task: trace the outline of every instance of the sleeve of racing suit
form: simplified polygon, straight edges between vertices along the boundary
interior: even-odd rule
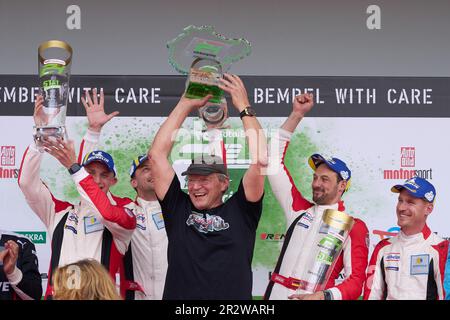
[[[307,201],[297,189],[289,172],[285,165],[285,157],[292,133],[280,128],[272,137],[269,146],[269,166],[267,171],[269,180],[273,193],[280,204],[285,214],[287,221],[287,225],[290,225],[292,222],[298,215],[293,214],[293,212],[306,209],[311,207],[311,203]]]
[[[53,225],[56,213],[70,206],[72,204],[55,199],[49,190],[40,179],[40,170],[43,154],[38,151],[34,143],[33,142],[26,150],[23,156],[19,172],[18,183],[21,190],[24,195],[27,202],[30,207],[38,216],[45,225],[49,231]]]
[[[85,156],[89,153],[96,150],[97,149],[100,137],[101,132],[90,131],[92,130],[87,129],[87,131],[82,140],[80,144],[80,147],[78,155],[78,163],[81,164]]]
[[[448,264],[449,240],[445,240],[436,245],[432,246],[438,253],[438,257],[439,259],[438,263],[434,263],[434,278],[436,283],[438,295],[438,300],[445,300],[448,295],[448,288],[446,288],[445,282],[448,281],[448,275],[449,269],[448,271],[449,266],[445,264]]]
[[[343,249],[343,257],[344,271],[346,278],[341,284],[329,289],[332,293],[334,300],[355,300],[359,298],[362,292],[365,280],[366,280],[366,270],[368,262],[369,240],[369,232],[364,222],[358,219],[354,219],[356,220]]]
[[[379,242],[376,246],[372,254],[367,272],[367,277],[366,282],[364,288],[364,293],[363,300],[384,300],[386,296],[386,290],[387,290],[384,277],[384,272],[382,262],[384,250],[382,250],[385,246],[389,244],[388,240],[386,239]]]
[[[101,216],[101,221],[103,225],[105,225],[112,234],[115,240],[120,240],[115,242],[118,250],[123,255],[126,251],[136,226],[136,218],[132,211],[125,207],[112,205],[108,197],[98,186],[94,181],[93,177],[88,174],[84,168],[82,168],[71,176],[76,184],[77,189],[81,197],[93,205],[97,209]]]
[[[38,260],[37,258],[34,244],[28,240],[20,238],[21,249],[19,253],[18,264],[12,274],[6,275],[12,288],[22,300],[40,300],[42,296],[42,281],[38,265]]]
[[[450,245],[448,242],[447,244],[448,248],[447,253],[447,259],[445,264],[445,268],[443,284],[445,294],[446,294],[445,298],[446,300],[450,300]]]

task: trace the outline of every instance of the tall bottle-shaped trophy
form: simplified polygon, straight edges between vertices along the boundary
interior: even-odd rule
[[[42,146],[42,140],[52,137],[66,139],[67,135],[65,124],[68,100],[70,74],[71,70],[71,64],[73,51],[70,45],[63,41],[57,40],[50,40],[41,44],[38,49],[39,92],[44,98],[42,111],[35,115],[36,120],[36,124],[34,128],[34,138],[36,145],[40,151],[43,151]]]
[[[199,99],[211,94],[212,96],[206,105],[199,110],[199,115],[204,121],[208,129],[213,128],[221,128],[228,117],[227,105],[224,93],[218,86],[219,80],[230,67],[232,63],[240,60],[247,56],[251,53],[251,45],[246,39],[229,39],[215,32],[214,28],[210,26],[197,27],[192,25],[185,28],[182,34],[167,43],[169,54],[169,62],[179,73],[187,75],[185,96],[188,98]]]
[[[344,212],[330,209],[326,209],[323,214],[319,231],[315,237],[314,241],[314,245],[310,250],[308,258],[301,269],[300,274],[292,274],[294,278],[299,279],[299,285],[297,291],[300,294],[308,294],[324,290],[330,277],[339,256],[343,250],[343,246],[354,223],[353,218]]]

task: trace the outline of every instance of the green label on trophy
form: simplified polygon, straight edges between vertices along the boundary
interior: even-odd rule
[[[187,86],[185,96],[189,98],[195,99],[202,98],[211,93],[212,97],[209,101],[215,103],[220,103],[224,93],[218,86],[219,84],[219,79],[222,77],[220,65],[216,66],[210,65],[214,63],[208,59],[197,59],[193,64],[189,74]],[[200,65],[206,63],[209,65],[200,66]]]

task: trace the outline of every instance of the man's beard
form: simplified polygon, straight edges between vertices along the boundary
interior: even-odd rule
[[[329,202],[336,197],[337,191],[337,187],[334,191],[333,189],[330,193],[324,193],[324,190],[322,189],[313,189],[313,200],[316,204],[321,205],[326,205],[333,204]],[[321,195],[317,197],[314,195],[314,191],[320,191],[321,193]]]

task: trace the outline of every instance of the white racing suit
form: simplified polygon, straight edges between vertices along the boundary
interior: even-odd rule
[[[123,260],[120,278],[122,294],[126,299],[133,300],[161,300],[164,288],[167,269],[167,249],[168,243],[167,236],[160,206],[158,201],[146,201],[138,197],[135,201],[130,204],[136,217],[136,229],[132,236],[130,246],[127,251]],[[82,140],[80,154],[82,156],[96,149],[99,142],[100,133],[88,131]]]
[[[38,151],[33,143],[26,150],[23,157],[18,179],[18,183],[30,208],[37,214],[46,227],[51,241],[51,260],[48,275],[49,279],[45,297],[49,298],[52,294],[51,282],[53,271],[56,267],[65,265],[89,258],[95,259],[103,264],[114,279],[123,258],[136,225],[136,219],[131,209],[129,200],[116,197],[109,193],[105,194],[98,186],[84,168],[71,176],[81,197],[81,201],[76,205],[56,199],[47,187],[40,179],[40,168],[43,154]]]
[[[346,210],[342,201],[333,205],[325,206],[314,204],[305,199],[295,185],[291,176],[284,163],[285,154],[292,134],[286,130],[280,129],[280,133],[273,136],[271,141],[270,168],[277,172],[268,175],[271,187],[285,214],[288,228],[278,261],[266,291],[264,298],[274,300],[285,300],[291,295],[296,293],[300,279],[298,279],[306,265],[311,250],[316,244],[313,240],[318,232],[322,219],[324,209]],[[338,258],[326,287],[332,294],[332,299],[339,300],[357,299],[362,292],[368,260],[368,230],[364,222],[355,218],[353,227],[349,233],[348,237],[343,246],[343,250]],[[337,285],[335,282],[343,269],[346,277],[343,282]]]
[[[364,299],[373,300],[440,300],[445,299],[446,293],[444,286],[444,277],[449,246],[449,242],[432,233],[426,225],[420,234],[409,236],[405,235],[401,230],[398,235],[391,238],[382,240],[377,245],[371,257],[364,294]]]

